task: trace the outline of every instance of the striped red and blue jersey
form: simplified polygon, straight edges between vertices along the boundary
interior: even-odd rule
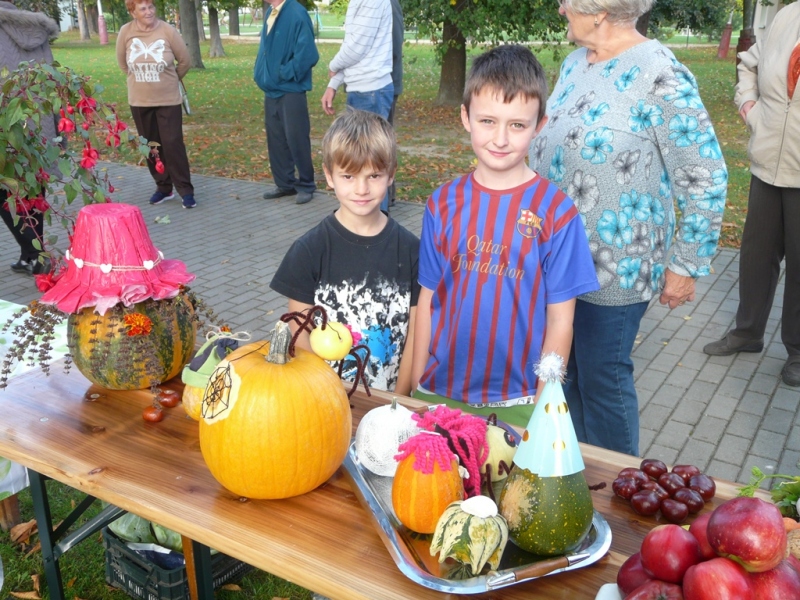
[[[474,404],[502,404],[535,394],[537,381],[532,367],[538,362],[545,333],[547,304],[563,302],[599,288],[584,228],[572,200],[557,187],[539,176],[513,189],[499,191],[483,187],[469,174],[440,187],[429,197],[423,219],[419,267],[419,283],[432,291],[430,358],[420,382],[421,387],[436,394]]]

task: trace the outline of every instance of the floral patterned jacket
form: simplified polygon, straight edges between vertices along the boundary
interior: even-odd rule
[[[561,187],[573,199],[580,212],[593,255],[601,290],[580,297],[594,304],[618,306],[650,300],[662,286],[665,267],[683,276],[697,277],[709,274],[711,259],[717,248],[727,190],[727,171],[715,131],[699,95],[697,83],[691,72],[675,59],[671,51],[655,40],[648,40],[607,61],[589,64],[584,47],[572,52],[563,62],[558,80],[546,107],[549,120],[531,146],[529,161],[532,168]],[[676,219],[676,201],[681,220]]]

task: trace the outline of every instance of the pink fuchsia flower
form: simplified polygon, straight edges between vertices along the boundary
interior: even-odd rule
[[[155,165],[155,169],[159,174],[163,174],[165,172],[165,168],[164,163],[159,159],[161,158],[156,158]]]
[[[74,132],[76,128],[75,123],[71,120],[67,118],[60,118],[58,125],[58,133],[67,133]]]
[[[96,100],[88,96],[83,95],[83,96],[78,102],[76,106],[81,113],[86,116],[92,113],[96,110],[97,104]]]
[[[94,149],[88,141],[83,151],[83,157],[80,162],[80,166],[86,169],[92,169],[97,164],[99,157],[99,152],[95,149]]]
[[[106,145],[110,147],[118,147],[120,144],[120,136],[116,133],[109,133],[106,139]]]

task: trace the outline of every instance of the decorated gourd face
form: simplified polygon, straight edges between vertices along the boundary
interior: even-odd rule
[[[489,450],[488,457],[481,467],[481,473],[486,483],[493,483],[505,479],[510,471],[513,463],[514,456],[517,450],[517,442],[513,435],[502,427],[492,424],[491,419],[487,427],[486,437]]]
[[[464,489],[456,458],[449,448],[446,440],[440,435],[424,431],[412,437],[399,447],[400,452],[397,456],[399,463],[392,485],[392,505],[398,520],[406,527],[412,531],[425,534],[433,533],[440,517],[449,504],[464,497]]]

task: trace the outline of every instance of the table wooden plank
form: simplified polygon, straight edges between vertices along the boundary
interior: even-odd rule
[[[161,423],[145,423],[141,411],[153,400],[149,391],[117,392],[93,386],[76,370],[65,376],[56,362],[49,378],[37,371],[16,378],[0,396],[0,454],[63,483],[118,506],[271,573],[332,598],[373,600],[442,599],[456,596],[430,590],[409,580],[399,571],[341,471],[314,492],[286,500],[256,501],[239,498],[218,485],[206,467],[199,450],[198,425],[179,408],[169,409]],[[621,562],[639,547],[644,534],[659,522],[652,518],[640,517],[610,491],[610,484],[622,467],[638,465],[640,459],[582,444],[588,484],[607,483],[605,488],[592,493],[595,508],[608,520],[614,535],[610,555],[592,566],[475,596],[482,599],[562,599],[592,598],[601,584],[614,581]],[[391,395],[375,391],[370,399],[358,391],[353,398],[354,424],[372,407],[389,401]],[[734,484],[717,480],[718,496],[705,510],[736,494]],[[411,408],[422,404],[405,396],[399,400]],[[166,386],[181,391],[181,383],[176,379]]]

